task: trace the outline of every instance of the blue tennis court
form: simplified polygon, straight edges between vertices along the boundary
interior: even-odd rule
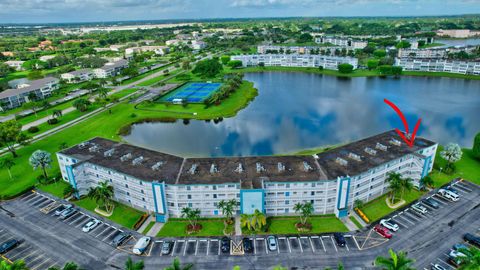
[[[209,97],[221,87],[221,83],[204,83],[196,82],[194,83],[188,83],[172,91],[159,99],[160,102],[174,102],[185,101],[189,103],[200,103]]]

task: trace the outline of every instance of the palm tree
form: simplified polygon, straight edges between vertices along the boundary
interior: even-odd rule
[[[303,203],[296,203],[293,208],[296,213],[300,213],[300,220],[301,224],[305,225],[307,222],[308,217],[313,213],[314,209],[313,204],[310,202],[307,202]]]
[[[257,231],[261,229],[262,227],[266,225],[266,217],[262,212],[257,209],[256,209],[253,214],[242,214],[241,217],[241,223],[242,227],[245,227],[249,230]]]
[[[19,260],[15,261],[11,264],[7,263],[7,262],[2,260],[0,263],[0,270],[28,270],[28,269],[24,261],[23,260]]]
[[[29,159],[29,162],[34,169],[36,169],[40,167],[42,169],[45,180],[49,179],[47,174],[46,169],[49,168],[52,161],[50,153],[42,150],[35,150],[37,151],[33,152]]]
[[[135,263],[134,264],[133,260],[129,257],[125,264],[125,270],[143,270],[144,268],[144,262],[141,260]]]
[[[428,175],[424,177],[420,180],[422,186],[433,187],[434,185],[434,183],[433,178]]]
[[[52,117],[54,118],[58,118],[62,116],[63,115],[62,110],[56,110],[58,109],[52,111]]]
[[[234,199],[230,199],[232,200],[222,200],[218,203],[218,207],[222,212],[225,217],[226,217],[227,221],[232,219],[233,214],[235,209],[236,204],[237,206],[237,201]]]
[[[195,209],[193,209],[189,207],[186,207],[182,209],[181,212],[182,217],[183,217],[189,220],[190,224],[192,227],[192,229],[195,229],[197,224],[197,222],[200,217],[201,210],[197,208]]]
[[[90,105],[90,101],[89,101],[86,99],[81,98],[76,100],[75,100],[73,104],[72,105],[78,110],[82,112],[86,111],[87,110],[89,105]]]
[[[182,267],[180,264],[180,261],[178,257],[176,257],[173,262],[172,265],[164,269],[165,270],[189,270],[193,268],[193,264],[191,263],[187,264]]]
[[[98,186],[89,189],[88,194],[87,196],[95,200],[97,204],[97,207],[104,207],[109,214],[113,211],[113,206],[112,197],[113,199],[114,191],[113,186],[109,185],[108,181],[104,181],[106,182],[101,182]]]
[[[380,256],[375,259],[375,265],[380,266],[381,266],[383,270],[414,270],[414,268],[410,266],[414,261],[414,260],[407,257],[405,252],[401,251],[397,254],[391,249],[389,249],[390,258],[382,257]]]
[[[63,267],[61,270],[83,270],[83,269],[79,267],[76,263],[72,262],[67,262]],[[60,268],[56,267],[52,267],[48,268],[48,270],[60,270]]]
[[[98,90],[98,94],[101,98],[106,99],[108,93],[108,89],[101,87],[103,88],[99,88]]]
[[[413,188],[412,179],[410,178],[405,178],[401,177],[400,180],[400,184],[402,188],[401,198],[402,200],[405,193],[405,191],[411,191]]]
[[[460,249],[459,251],[467,256],[459,256],[460,266],[458,269],[463,270],[477,270],[479,265],[480,265],[480,249],[478,249],[474,247],[470,247],[469,249]]]
[[[9,157],[7,157],[0,161],[0,168],[7,169],[9,176],[12,181],[13,178],[11,172],[11,168],[16,165],[14,159]]]
[[[402,190],[401,180],[401,176],[399,173],[391,172],[389,172],[387,177],[386,180],[387,183],[389,183],[389,187],[388,187],[390,194],[390,199],[391,203],[394,203],[395,201],[395,196],[398,192]]]

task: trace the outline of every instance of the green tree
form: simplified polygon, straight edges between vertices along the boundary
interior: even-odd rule
[[[237,68],[242,66],[242,64],[243,66],[242,61],[238,60],[232,60],[228,62],[228,66],[232,68]]]
[[[389,185],[388,189],[390,193],[390,201],[391,203],[395,203],[395,195],[399,193],[403,188],[401,179],[402,179],[401,175],[399,173],[391,172],[390,173],[389,172],[385,181],[390,184]]]
[[[41,109],[43,108],[43,103],[40,101],[29,101],[31,102],[24,103],[22,106],[22,108],[27,110],[29,109],[33,111],[35,115],[35,117],[38,117],[37,112]]]
[[[183,266],[182,267],[180,261],[178,257],[177,257],[175,258],[174,259],[172,265],[164,269],[165,270],[190,270],[192,269],[194,265],[191,263],[187,264]]]
[[[35,150],[37,151],[33,152],[29,159],[29,162],[35,171],[37,168],[41,168],[43,173],[44,179],[47,181],[48,177],[46,169],[50,167],[52,162],[51,155],[50,153],[42,150]]]
[[[9,157],[5,157],[4,159],[0,160],[0,168],[5,169],[8,171],[9,176],[12,181],[13,178],[11,172],[11,168],[16,165],[14,159]]]
[[[379,64],[379,60],[377,59],[370,59],[369,61],[368,59],[367,66],[369,70],[372,70],[377,68]]]
[[[218,203],[218,207],[222,212],[224,216],[225,216],[227,220],[231,220],[233,216],[235,209],[236,205],[237,207],[237,201],[234,199],[230,199],[232,200],[222,200]]]
[[[143,270],[144,268],[144,262],[141,260],[135,263],[129,256],[125,264],[125,270]]]
[[[454,163],[460,160],[462,157],[463,152],[458,144],[450,143],[445,146],[444,150],[440,152],[440,156],[447,161],[446,167],[445,170],[446,174],[454,171]]]
[[[214,77],[218,74],[223,70],[223,66],[222,65],[217,58],[213,57],[215,58],[203,60],[198,62],[195,67],[192,71],[192,73],[197,74],[198,74],[203,77],[207,77],[210,78]]]
[[[91,103],[86,99],[81,98],[76,100],[75,100],[73,104],[72,105],[78,110],[82,112],[85,112],[88,108]]]
[[[382,49],[378,49],[373,52],[373,53],[375,57],[380,58],[385,57],[386,55],[386,51]]]
[[[87,196],[93,199],[96,203],[98,208],[104,208],[108,213],[112,213],[113,211],[114,206],[112,198],[113,198],[114,194],[114,190],[113,186],[110,185],[108,181],[104,181],[106,182],[100,182],[96,187],[90,188],[89,189]]]
[[[220,56],[222,57],[220,58],[223,65],[227,65],[228,62],[229,64],[230,60],[230,56],[226,55],[222,55],[224,56]]]
[[[480,265],[480,249],[473,247],[471,247],[467,249],[460,249],[459,251],[464,254],[467,256],[459,256],[460,265],[459,270],[478,270]]]
[[[3,260],[1,261],[0,262],[0,270],[28,270],[28,268],[23,260],[19,260],[15,261],[11,264],[7,263],[7,262]]]
[[[56,109],[52,111],[52,117],[55,118],[59,118],[63,115],[62,110]]]
[[[364,202],[362,200],[358,199],[357,198],[354,202],[354,208],[358,208],[359,209],[363,208],[364,204]]]
[[[400,49],[401,48],[409,48],[411,47],[411,43],[405,40],[402,40],[404,41],[399,41],[401,42],[397,43],[396,48]]]
[[[79,267],[76,263],[72,262],[66,262],[62,269],[55,267],[51,267],[47,269],[49,270],[83,270],[83,269]]]
[[[402,177],[400,177],[400,184],[402,188],[401,194],[401,198],[402,200],[405,193],[405,191],[411,191],[413,188],[412,179],[407,177],[406,178]]]
[[[41,71],[39,70],[33,70],[27,74],[27,79],[31,80],[35,80],[40,79],[44,77]]]
[[[353,71],[353,66],[351,64],[345,63],[343,63],[338,65],[338,71],[341,73],[347,74],[348,73],[352,73]]]
[[[186,207],[181,210],[181,216],[184,218],[188,219],[189,222],[193,230],[194,228],[195,230],[198,220],[200,217],[201,210],[197,208],[195,209],[193,209],[189,207]]]
[[[381,269],[386,270],[412,270],[416,269],[411,266],[413,264],[414,260],[407,257],[406,253],[402,251],[401,251],[397,254],[391,249],[389,249],[389,253],[390,257],[389,258],[380,256],[375,259],[375,265],[381,267]]]
[[[108,89],[101,87],[103,88],[99,88],[97,91],[97,92],[99,96],[100,97],[104,99],[108,98],[107,97],[108,91]]]
[[[15,144],[26,145],[28,137],[22,132],[22,125],[14,120],[10,120],[0,123],[0,147],[7,147],[8,151],[11,152],[14,158],[19,157],[15,149]]]
[[[242,214],[241,217],[241,223],[242,227],[246,227],[249,230],[257,231],[262,229],[266,224],[266,218],[265,214],[264,214],[257,209],[256,208],[253,214]]]
[[[297,40],[298,43],[304,43],[311,42],[313,39],[312,35],[311,35],[308,33],[305,33],[301,34]]]
[[[306,224],[309,216],[310,217],[313,214],[314,210],[313,204],[310,202],[307,202],[303,203],[296,203],[293,208],[295,212],[300,214],[300,220],[301,224]]]
[[[474,141],[472,151],[473,155],[476,159],[480,160],[480,132],[478,133],[477,133],[474,139]]]
[[[432,187],[434,186],[434,182],[433,178],[428,175],[424,177],[420,180],[420,182],[421,186]]]

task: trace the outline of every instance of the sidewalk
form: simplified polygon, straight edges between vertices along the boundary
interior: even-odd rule
[[[348,215],[347,217],[339,219],[347,226],[345,227],[347,227],[349,231],[354,231],[361,228],[357,228],[357,227],[350,219]]]
[[[148,236],[155,237],[162,228],[164,225],[164,223],[156,222],[152,228],[145,234]]]
[[[235,235],[237,236],[241,236],[242,234],[241,225],[241,221],[240,216],[236,216],[235,219]]]
[[[151,222],[154,221],[153,217],[150,215],[145,221],[139,229],[137,229],[137,232],[142,233]]]

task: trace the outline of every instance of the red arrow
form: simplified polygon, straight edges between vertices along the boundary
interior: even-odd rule
[[[421,118],[419,118],[415,126],[413,133],[410,136],[409,131],[409,126],[407,121],[404,115],[401,111],[395,104],[390,101],[386,99],[384,99],[385,104],[386,103],[394,109],[400,117],[404,125],[405,129],[405,134],[402,132],[397,128],[395,129],[396,131],[402,139],[406,142],[409,147],[413,147],[415,138],[417,132],[421,122]]]

